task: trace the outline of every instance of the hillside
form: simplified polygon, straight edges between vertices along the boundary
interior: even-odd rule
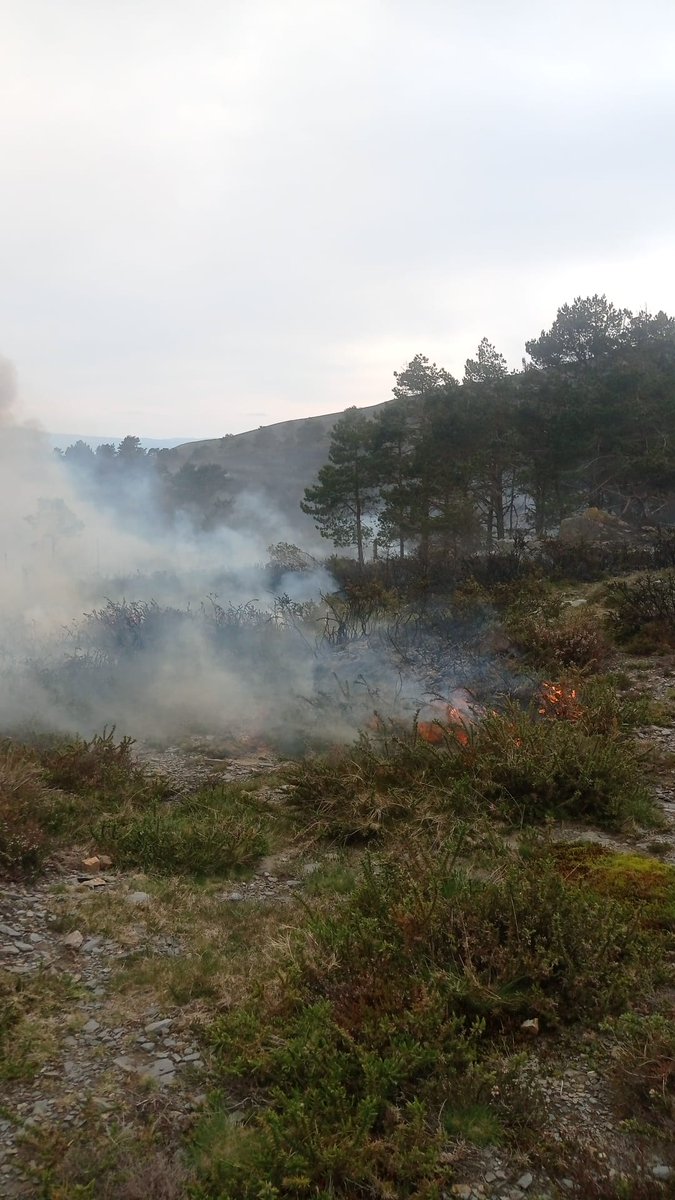
[[[166,451],[164,460],[173,472],[188,463],[200,466],[216,464],[229,474],[236,491],[251,490],[270,498],[283,514],[301,523],[311,524],[302,514],[299,507],[305,487],[311,484],[317,472],[327,459],[330,433],[341,412],[336,412],[303,419],[289,420],[242,433],[204,441],[188,442]],[[370,416],[386,406],[382,403],[362,409]]]

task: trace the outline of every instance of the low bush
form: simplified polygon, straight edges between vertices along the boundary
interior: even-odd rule
[[[166,873],[210,874],[221,875],[254,862],[267,850],[267,839],[261,815],[242,799],[238,789],[223,787],[205,789],[179,803],[153,802],[124,807],[119,811],[100,818],[91,828],[97,848],[109,854],[120,867],[134,867]]]
[[[49,852],[49,838],[40,818],[49,810],[51,798],[43,770],[27,750],[8,741],[0,746],[0,869],[10,873],[32,873],[39,869]]]
[[[614,1082],[627,1114],[634,1117],[636,1106],[666,1125],[671,1137],[675,1137],[675,1021],[659,1014],[626,1013],[605,1024],[604,1029],[611,1039],[612,1057],[614,1061]]]
[[[222,1113],[217,1104],[197,1135],[196,1156],[206,1195],[279,1198],[377,1196],[437,1197],[452,1182],[453,1138],[501,1137],[510,1117],[506,1075],[500,1052],[502,1034],[515,1032],[526,1015],[550,1024],[617,1011],[631,995],[648,988],[653,977],[649,945],[624,907],[564,882],[550,866],[517,864],[496,879],[476,880],[456,868],[457,847],[440,856],[413,856],[405,863],[389,859],[369,859],[355,891],[336,909],[319,909],[292,939],[290,957],[283,965],[284,991],[272,987],[249,1006],[218,1019],[211,1031],[217,1072],[228,1090],[238,1085],[255,1101],[245,1127],[228,1128],[214,1153],[213,1123],[222,1130]]]
[[[78,796],[86,795],[90,800],[131,799],[144,795],[157,786],[157,778],[150,779],[146,771],[133,760],[132,749],[135,740],[127,736],[116,742],[114,736],[115,730],[111,729],[93,736],[89,741],[76,737],[57,744],[44,750],[40,756],[48,785]]]
[[[456,765],[451,757],[412,735],[387,735],[386,731],[376,738],[362,735],[354,747],[336,750],[291,764],[285,773],[289,801],[300,813],[309,831],[318,837],[327,836],[345,841],[365,841],[391,828],[393,824],[404,819],[420,822],[429,816],[430,802],[448,793],[455,783]]]
[[[670,570],[660,574],[646,573],[632,580],[614,581],[605,588],[606,603],[611,612],[610,625],[618,641],[629,649],[646,652],[663,646],[672,647],[675,643],[675,570]]]
[[[524,823],[541,821],[548,818],[588,821],[616,829],[631,822],[650,823],[656,822],[656,812],[645,783],[645,754],[619,733],[614,736],[587,731],[582,722],[536,720],[532,715],[511,707],[506,713],[490,715],[478,726],[469,746],[461,757],[464,779],[480,803],[491,805],[509,820]]]
[[[609,729],[609,716],[595,709],[599,731],[594,730],[592,711],[577,722],[541,719],[536,708],[524,712],[514,705],[504,712],[487,714],[470,732],[465,745],[453,730],[439,727],[440,743],[432,745],[413,734],[361,739],[353,748],[294,764],[287,772],[289,802],[299,811],[309,832],[346,841],[373,838],[405,819],[420,828],[472,813],[520,824],[543,821],[549,818],[583,820],[614,829],[632,823],[658,823],[645,781],[646,752],[633,745],[620,726]]]
[[[653,701],[646,695],[633,693],[630,689],[630,682],[618,680],[613,676],[591,676],[576,683],[581,713],[579,719],[584,729],[590,733],[608,736],[623,735],[642,725],[650,723],[653,713]]]
[[[525,652],[529,660],[535,665],[549,671],[563,671],[573,668],[589,672],[600,670],[610,655],[610,645],[602,619],[591,608],[566,608],[556,620],[538,612],[532,615],[519,609],[511,610],[507,622],[507,628],[516,645]]]

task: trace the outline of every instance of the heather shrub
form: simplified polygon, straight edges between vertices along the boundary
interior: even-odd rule
[[[645,754],[620,734],[609,736],[588,731],[581,722],[536,720],[531,712],[526,714],[512,706],[503,714],[493,714],[481,722],[461,759],[465,778],[475,797],[512,821],[535,822],[549,818],[581,820],[616,828],[631,822],[651,822],[655,820],[655,811],[644,780]]]
[[[238,789],[221,786],[203,789],[198,793],[177,803],[150,801],[136,806],[128,805],[113,813],[102,817],[92,825],[92,835],[97,848],[111,855],[118,866],[168,873],[208,874],[221,875],[252,863],[266,851],[267,839],[262,816],[244,800]]]
[[[65,741],[45,750],[40,756],[48,785],[79,796],[84,795],[104,801],[112,797],[120,799],[138,797],[148,793],[151,785],[146,771],[133,760],[132,749],[135,740],[125,736],[117,743],[114,738],[115,730],[111,729],[95,735],[89,741],[76,737]],[[152,787],[156,786],[157,780],[152,780]]]
[[[661,1014],[643,1014],[628,1012],[608,1022],[603,1026],[611,1041],[614,1067],[613,1080],[626,1114],[634,1117],[636,1108],[641,1109],[665,1126],[671,1137],[675,1135],[675,1021]]]
[[[285,774],[288,800],[314,836],[327,836],[346,841],[365,841],[386,831],[402,820],[422,822],[429,817],[430,803],[449,794],[456,782],[458,768],[450,745],[446,754],[410,733],[390,734],[385,730],[378,736],[362,735],[353,747],[334,750],[325,755],[311,757],[290,765]]]
[[[30,873],[38,870],[49,851],[49,841],[40,819],[50,807],[50,794],[45,782],[45,773],[28,751],[8,741],[0,746],[0,869],[10,873],[18,872]]]
[[[615,1011],[650,984],[649,948],[627,909],[566,883],[543,861],[533,869],[518,863],[497,877],[480,881],[457,869],[457,847],[439,854],[367,860],[360,883],[336,909],[326,905],[307,915],[305,926],[293,935],[282,969],[285,990],[272,987],[247,1006],[216,1019],[211,1031],[216,1071],[228,1091],[239,1087],[252,1103],[245,1127],[226,1130],[220,1153],[214,1152],[214,1128],[223,1130],[217,1102],[197,1134],[196,1155],[206,1193],[255,1199],[269,1186],[277,1197],[379,1195],[434,1197],[451,1182],[452,1142],[475,1124],[499,1137],[510,1116],[498,1049],[502,1035],[517,1031],[523,1018],[536,1015],[549,1024]]]
[[[590,716],[576,722],[541,719],[536,707],[525,711],[512,704],[503,713],[488,713],[470,730],[439,727],[439,742],[431,745],[414,732],[397,736],[362,737],[355,746],[294,764],[286,773],[288,802],[297,810],[308,832],[343,840],[364,840],[384,833],[405,819],[413,828],[435,828],[440,821],[473,814],[517,824],[542,822],[548,818],[583,820],[615,829],[632,822],[651,823],[657,820],[644,778],[646,754],[628,739],[621,728],[594,730]]]
[[[531,615],[520,610],[511,611],[507,626],[516,644],[523,650],[534,665],[549,671],[564,671],[572,668],[589,672],[600,670],[609,656],[610,644],[601,618],[591,609],[581,607],[564,609],[558,618],[538,613]]]
[[[619,642],[636,651],[657,649],[661,646],[675,646],[675,569],[660,574],[646,573],[632,580],[614,581],[606,587],[605,592],[607,606],[610,610],[610,627]]]

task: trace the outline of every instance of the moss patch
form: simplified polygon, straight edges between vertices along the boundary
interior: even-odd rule
[[[672,928],[675,924],[675,870],[672,866],[643,855],[611,852],[596,844],[574,844],[555,847],[554,856],[558,869],[565,879],[583,882],[595,892],[638,906],[641,924],[657,928]]]

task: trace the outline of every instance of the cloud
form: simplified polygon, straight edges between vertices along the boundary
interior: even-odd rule
[[[659,255],[672,247],[673,157],[665,152],[675,116],[675,11],[667,1],[572,3],[559,8],[534,3],[347,0],[228,3],[180,0],[52,5],[44,0],[4,6],[0,110],[3,286],[0,314],[4,351],[17,362],[26,385],[26,404],[49,428],[128,429],[157,436],[185,433],[214,436],[246,427],[254,409],[271,421],[381,400],[389,394],[394,369],[423,349],[458,372],[484,332],[517,364],[526,338],[551,321],[556,306],[580,291],[616,286],[616,302],[675,309],[674,275],[659,268]]]

